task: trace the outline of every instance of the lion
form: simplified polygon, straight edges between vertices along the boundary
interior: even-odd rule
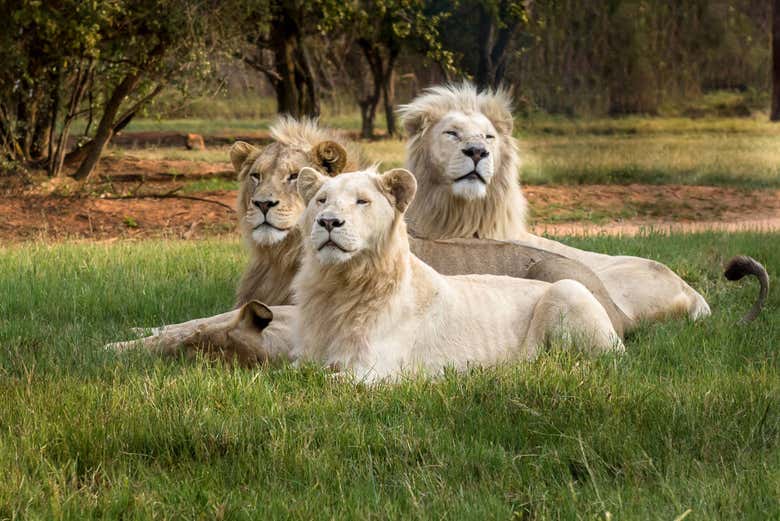
[[[525,220],[527,204],[517,180],[519,163],[517,141],[512,137],[513,121],[510,96],[503,90],[479,92],[469,83],[430,88],[410,103],[399,108],[400,117],[408,135],[406,167],[415,174],[420,191],[408,210],[408,223],[413,234],[430,239],[470,238],[474,237],[517,241],[521,244],[556,253],[580,262],[592,270],[602,281],[611,298],[628,319],[627,331],[644,321],[658,321],[669,317],[685,315],[695,320],[709,315],[711,311],[705,299],[665,265],[655,261],[631,256],[613,256],[585,251],[531,234],[526,229]]]
[[[300,263],[302,238],[296,225],[306,206],[296,190],[298,171],[305,166],[312,167],[324,174],[337,175],[344,169],[357,170],[368,166],[360,147],[333,131],[322,128],[314,120],[283,117],[271,127],[274,142],[262,149],[241,141],[235,143],[230,150],[230,158],[240,184],[237,205],[241,234],[250,252],[250,259],[236,291],[236,308],[256,299],[272,306],[291,303],[291,283]],[[612,301],[599,278],[583,265],[559,255],[531,247],[486,240],[430,241],[411,237],[410,244],[414,253],[439,272],[450,275],[476,273],[531,278],[553,282],[561,278],[573,278],[588,287],[607,310],[617,331],[622,335],[627,319]]]
[[[309,360],[350,373],[363,380],[393,379],[410,370],[436,374],[446,366],[464,369],[469,364],[494,365],[505,361],[534,359],[547,342],[558,337],[568,344],[586,345],[594,352],[623,351],[623,345],[604,308],[582,284],[567,278],[554,283],[500,276],[482,275],[444,276],[411,253],[403,215],[418,189],[414,176],[405,169],[394,169],[381,174],[373,169],[327,177],[309,167],[299,173],[298,190],[308,205],[303,215],[304,253],[301,266],[293,282],[297,312],[293,314],[294,359]]]
[[[230,149],[230,159],[239,181],[237,210],[242,237],[250,252],[250,261],[236,290],[236,307],[257,299],[272,305],[290,303],[290,283],[297,268],[302,238],[296,225],[304,207],[296,188],[297,173],[304,167],[314,167],[324,174],[336,175],[346,168],[353,170],[365,166],[362,153],[358,147],[335,132],[321,127],[314,120],[306,119],[297,120],[291,117],[281,117],[271,128],[272,143],[263,148],[255,147],[245,142],[236,142]]]

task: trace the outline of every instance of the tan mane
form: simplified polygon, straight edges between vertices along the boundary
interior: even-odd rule
[[[262,156],[269,156],[274,167],[281,168],[279,159],[290,155],[293,151],[308,156],[318,145],[328,142],[338,143],[347,153],[346,161],[338,163],[336,172],[329,172],[328,165],[316,164],[309,159],[299,167],[310,166],[318,169],[324,174],[334,174],[345,169],[355,170],[363,166],[366,161],[360,147],[337,131],[320,127],[316,120],[305,118],[298,120],[288,116],[281,116],[269,129],[274,142],[249,154],[237,170],[240,187],[237,205],[240,227],[244,241],[250,253],[250,260],[236,291],[236,307],[240,306],[252,300],[260,300],[270,305],[291,304],[291,281],[298,269],[301,250],[301,235],[297,228],[290,231],[285,239],[273,245],[258,245],[252,238],[252,229],[244,225],[250,193],[246,179],[254,163]],[[294,191],[288,197],[298,199],[298,193]],[[279,171],[275,175],[288,175],[288,171]]]
[[[458,85],[439,86],[428,89],[409,104],[400,107],[399,113],[409,136],[406,167],[415,174],[418,181],[418,194],[406,217],[414,234],[428,238],[483,238],[506,239],[515,238],[525,232],[526,203],[518,183],[519,160],[516,140],[512,136],[513,121],[509,94],[504,90],[478,92],[474,86],[465,83]],[[488,186],[486,196],[479,199],[464,199],[455,197],[447,185],[437,183],[441,167],[432,160],[429,147],[430,128],[449,111],[460,111],[466,113],[480,113],[489,119],[496,129],[501,146],[501,154],[496,160],[496,175]]]

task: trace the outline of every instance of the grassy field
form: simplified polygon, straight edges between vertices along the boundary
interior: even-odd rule
[[[55,518],[264,519],[272,516],[301,519],[432,518],[497,519],[780,519],[780,327],[777,321],[778,293],[772,293],[767,311],[749,328],[734,325],[755,295],[755,283],[729,284],[720,277],[720,264],[733,253],[748,252],[763,261],[772,274],[780,273],[779,234],[701,234],[692,236],[579,239],[571,243],[596,250],[641,255],[666,262],[708,298],[715,316],[696,324],[682,320],[643,328],[627,339],[628,354],[590,359],[573,354],[549,352],[536,362],[373,388],[334,381],[315,367],[245,371],[158,358],[137,352],[121,357],[100,348],[105,342],[129,337],[129,327],[182,320],[227,309],[244,257],[237,241],[151,242],[104,244],[27,244],[0,249],[0,386],[0,519]]]
[[[621,183],[716,185],[739,186],[749,188],[780,188],[780,127],[757,119],[741,118],[726,119],[632,118],[587,121],[545,118],[539,119],[519,120],[517,133],[521,146],[521,179],[528,184],[608,184]],[[132,123],[131,130],[163,130],[194,131],[205,133],[231,133],[268,128],[271,119],[251,120],[176,120],[157,122],[143,119]],[[152,159],[188,159],[211,162],[227,162],[227,149],[217,148],[200,152],[172,149],[132,150],[129,154]],[[395,139],[363,143],[367,154],[373,161],[381,161],[386,168],[402,166],[404,161],[404,141]],[[359,123],[353,116],[323,118],[324,123],[338,128],[355,130]]]

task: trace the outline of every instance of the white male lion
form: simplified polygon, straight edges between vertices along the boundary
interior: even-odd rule
[[[304,253],[300,269],[293,282],[297,313],[293,314],[294,358],[315,361],[369,380],[398,376],[409,369],[436,373],[446,366],[462,368],[471,363],[491,365],[510,360],[534,358],[550,337],[577,338],[597,352],[624,348],[603,307],[582,284],[569,279],[554,283],[487,275],[443,276],[411,254],[403,216],[416,191],[415,177],[404,169],[395,169],[380,175],[371,170],[344,174],[329,179],[309,167],[299,173],[298,190],[308,204],[303,217]]]
[[[517,180],[519,166],[517,144],[512,136],[513,120],[509,96],[503,91],[478,93],[474,85],[466,84],[430,88],[399,111],[409,137],[407,148],[407,168],[416,174],[420,192],[408,211],[409,226],[415,235],[431,239],[471,237],[513,240],[577,260],[592,269],[602,280],[613,300],[629,318],[632,327],[642,320],[659,320],[669,316],[686,315],[694,319],[709,315],[711,310],[704,298],[664,265],[651,260],[628,256],[612,256],[584,251],[528,233],[525,226],[526,203]]]

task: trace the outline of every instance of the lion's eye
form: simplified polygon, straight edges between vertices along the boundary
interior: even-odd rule
[[[366,205],[370,204],[370,201],[365,199],[357,199],[357,201],[356,201],[358,205]]]
[[[326,198],[324,197],[322,197],[317,199],[317,203],[322,204],[324,204],[326,202]]]
[[[255,184],[259,183],[260,178],[259,174],[255,173],[251,173],[250,176],[250,177]]]
[[[293,173],[289,175],[288,180],[289,182],[297,180],[298,176],[298,173]]]
[[[486,137],[486,139],[490,140],[495,138],[495,136],[491,134],[488,134],[484,137]]]
[[[447,130],[449,131],[445,131],[444,134],[450,135],[457,138],[458,137],[458,133],[457,132],[452,130]]]

